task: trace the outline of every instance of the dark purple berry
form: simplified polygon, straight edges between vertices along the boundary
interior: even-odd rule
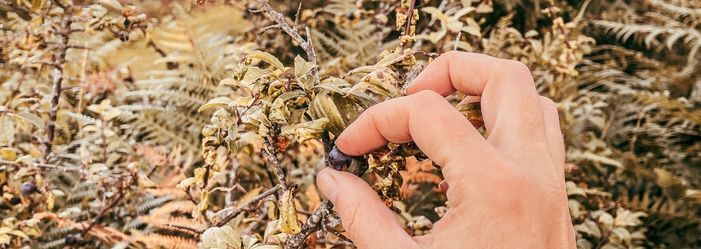
[[[18,197],[12,197],[10,200],[10,204],[12,205],[16,205],[20,203],[21,201],[22,200]]]
[[[36,185],[30,182],[24,182],[20,187],[20,188],[22,195],[29,195],[37,191],[36,186]]]
[[[69,235],[65,238],[64,243],[66,245],[76,245],[78,241],[78,237],[76,235],[70,234],[72,235]]]
[[[82,235],[78,234],[71,234],[65,237],[64,244],[70,246],[84,246],[90,243],[90,241],[83,238]]]
[[[342,170],[346,169],[350,166],[352,161],[352,157],[349,156],[342,152],[335,146],[334,145],[333,149],[329,152],[328,158],[328,161],[331,167],[337,170]]]

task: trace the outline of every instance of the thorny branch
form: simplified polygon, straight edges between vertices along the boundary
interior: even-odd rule
[[[260,194],[248,202],[235,209],[232,211],[225,217],[216,223],[217,224],[214,225],[219,227],[225,225],[240,213],[244,211],[250,206],[273,194],[274,194],[281,189],[282,189],[282,185],[277,185]]]

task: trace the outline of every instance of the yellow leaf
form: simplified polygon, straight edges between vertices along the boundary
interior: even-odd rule
[[[195,168],[194,173],[195,183],[198,184],[203,183],[204,181],[204,175],[206,171],[206,168],[204,167],[200,167],[196,169]]]
[[[281,197],[279,210],[280,212],[280,219],[279,228],[283,233],[292,234],[298,234],[301,230],[298,219],[293,194],[291,190],[286,190]]]
[[[5,245],[10,243],[11,239],[11,237],[9,235],[5,234],[0,234],[0,245]]]
[[[14,161],[16,158],[16,153],[13,149],[9,148],[0,148],[0,159],[6,160],[9,161]]]
[[[282,71],[284,71],[284,66],[280,60],[276,58],[276,57],[269,53],[261,51],[252,51],[248,56],[248,58],[258,59],[270,64],[278,69]]]
[[[49,191],[48,193],[47,200],[47,208],[48,210],[52,210],[54,206],[55,202],[55,197],[53,193],[54,192]]]
[[[317,94],[311,104],[310,109],[311,115],[317,119],[327,118],[329,122],[328,128],[335,134],[339,134],[344,128],[345,130],[346,125],[340,111],[339,112],[338,106],[334,102],[332,96],[326,92],[322,92],[324,93]]]
[[[195,178],[191,177],[184,179],[179,183],[176,185],[176,189],[177,188],[185,190],[186,189],[195,183]]]
[[[277,206],[275,202],[273,201],[267,201],[268,205],[269,203],[267,213],[269,218],[273,219],[277,217],[276,214],[276,206]]]
[[[200,197],[200,202],[197,209],[200,213],[201,212],[205,211],[208,207],[209,192],[205,191],[203,191]]]
[[[44,6],[45,0],[32,0],[32,11],[38,11]]]

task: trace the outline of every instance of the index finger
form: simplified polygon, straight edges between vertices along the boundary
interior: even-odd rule
[[[469,121],[443,97],[431,91],[423,91],[415,94],[386,101],[371,107],[364,112],[340,134],[336,142],[337,147],[346,154],[355,156],[365,154],[383,146],[388,142],[403,143],[414,141],[421,150],[437,164],[446,167],[450,160],[466,161],[481,157],[489,150],[493,150]],[[446,174],[447,179],[450,174]]]
[[[427,66],[424,70],[413,82],[407,92],[411,94],[424,90],[432,90],[444,96],[451,94],[457,90],[468,95],[481,96],[481,107],[485,126],[489,134],[488,140],[498,148],[515,152],[529,153],[535,147],[547,150],[547,142],[544,127],[543,114],[541,110],[539,96],[535,88],[533,79],[527,66],[520,62],[501,59],[481,54],[461,52],[449,52],[440,56]]]

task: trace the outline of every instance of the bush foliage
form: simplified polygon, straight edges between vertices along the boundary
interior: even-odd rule
[[[403,95],[405,86],[437,55],[454,50],[476,52],[523,62],[532,70],[539,92],[557,102],[567,147],[567,192],[579,248],[701,248],[701,52],[701,2],[690,0],[592,0],[537,0],[301,1],[254,1],[0,0],[0,244],[0,248],[339,248],[352,247],[330,205],[314,186],[315,173],[327,165],[325,159],[334,138],[368,106]],[[364,177],[396,214],[409,234],[424,235],[446,210],[445,197],[438,187],[443,176],[413,144],[391,145],[353,161],[350,170]],[[464,96],[456,94],[448,98],[470,119],[480,121],[479,106],[458,104]]]

